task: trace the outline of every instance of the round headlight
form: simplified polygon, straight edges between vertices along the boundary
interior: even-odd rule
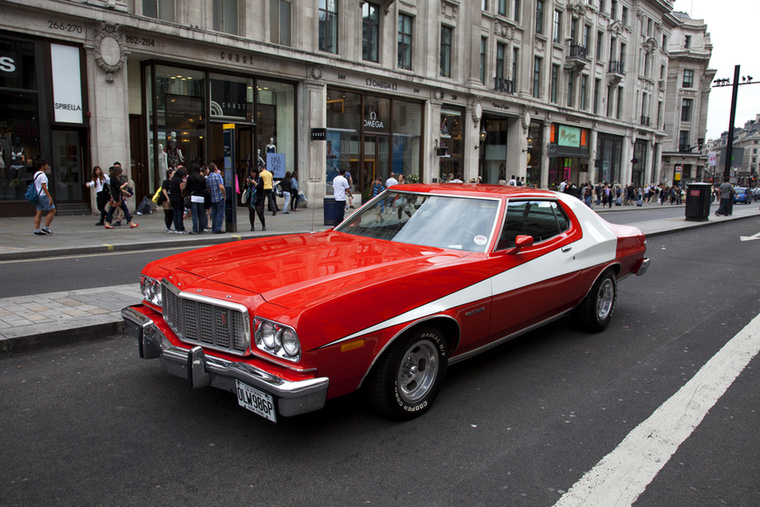
[[[276,332],[274,324],[267,322],[263,322],[260,327],[259,330],[262,343],[267,349],[274,350],[276,346],[275,335]]]
[[[300,353],[300,347],[298,338],[295,332],[291,329],[285,329],[282,335],[282,346],[285,353],[292,357],[297,357]]]

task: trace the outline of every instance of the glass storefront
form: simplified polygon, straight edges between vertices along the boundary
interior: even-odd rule
[[[526,179],[526,185],[538,187],[541,183],[542,163],[543,129],[543,124],[539,123],[532,123],[529,128]]]
[[[463,174],[464,170],[464,155],[463,151],[464,143],[463,137],[464,119],[464,109],[456,108],[443,108],[441,112],[439,135],[440,138],[438,147],[443,155],[439,156],[439,181],[443,182],[447,181],[449,175]]]
[[[620,174],[622,153],[623,137],[599,133],[597,140],[597,181],[619,184],[626,184],[620,181]]]
[[[332,181],[342,167],[351,173],[354,186],[353,191],[362,194],[364,200],[370,197],[372,182],[377,179],[384,183],[392,171],[396,175],[403,174],[407,181],[415,181],[419,179],[421,163],[421,140],[423,109],[422,104],[388,97],[357,93],[328,88],[327,95],[326,180],[327,184],[326,195],[332,195]]]
[[[648,144],[646,140],[636,140],[634,147],[634,158],[637,162],[633,164],[632,173],[632,182],[636,185],[640,186],[644,185],[645,169],[647,165],[647,146]]]
[[[507,166],[507,146],[508,126],[509,122],[506,118],[484,115],[481,121],[480,142],[480,154],[479,175],[483,184],[497,184],[501,181],[508,181],[512,175],[519,175],[519,168]]]
[[[213,161],[219,168],[225,169],[224,129],[234,130],[234,158],[231,169],[242,182],[248,167],[268,165],[276,178],[283,178],[286,171],[294,172],[296,167],[295,106],[295,85],[245,76],[217,73],[153,63],[145,65],[145,82],[146,96],[154,98],[147,103],[149,165],[151,187],[147,190],[152,193],[163,180],[168,168],[195,163],[203,165]]]
[[[7,34],[0,37],[0,102],[2,109],[0,116],[0,216],[16,216],[28,213],[29,209],[24,193],[35,172],[35,159],[40,156],[51,164],[49,189],[58,208],[86,212],[90,195],[84,187],[87,161],[87,130],[83,122],[84,96],[81,78],[81,47],[59,44],[42,39],[19,38]],[[45,70],[46,64],[50,66],[52,73]]]
[[[558,187],[562,181],[568,181],[576,185],[586,184],[589,177],[588,171],[589,143],[589,130],[581,128],[557,124],[552,124],[550,128],[549,153],[550,158],[548,175],[549,187],[553,189]]]

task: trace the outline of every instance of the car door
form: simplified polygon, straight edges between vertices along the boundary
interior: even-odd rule
[[[544,199],[511,199],[508,203],[499,241],[491,257],[493,302],[489,332],[491,339],[498,339],[542,322],[572,307],[582,296],[585,283],[580,283],[581,269],[574,255],[573,244],[583,237],[580,224],[569,209],[565,208],[558,200]],[[515,238],[520,235],[533,237],[533,246],[516,249]]]

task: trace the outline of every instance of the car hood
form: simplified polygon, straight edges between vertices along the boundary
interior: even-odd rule
[[[159,260],[160,267],[182,278],[184,273],[261,296],[267,302],[286,308],[296,308],[358,288],[400,279],[411,281],[442,266],[449,266],[471,253],[371,239],[333,231],[249,240],[205,248]],[[454,287],[430,288],[428,295],[457,289]]]

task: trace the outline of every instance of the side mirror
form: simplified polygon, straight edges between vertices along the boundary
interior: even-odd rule
[[[515,248],[512,253],[517,253],[521,249],[530,247],[534,245],[534,240],[532,236],[524,235],[518,235],[515,239]]]

